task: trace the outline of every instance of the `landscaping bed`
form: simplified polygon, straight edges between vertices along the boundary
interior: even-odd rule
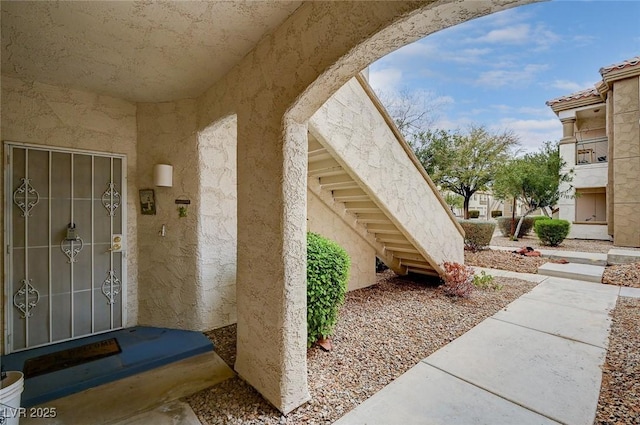
[[[609,249],[616,248],[630,250],[640,250],[636,248],[625,248],[615,247],[612,242],[599,240],[591,240],[565,239],[558,247],[543,246],[540,241],[535,235],[532,234],[521,238],[517,241],[513,241],[506,237],[494,235],[491,241],[492,246],[512,247],[517,248],[528,246],[536,249],[573,251],[597,253],[608,253]]]
[[[465,264],[473,266],[491,268],[511,271],[525,273],[537,273],[538,267],[550,261],[548,258],[536,257],[531,257],[513,253],[509,251],[505,251],[486,249],[477,252],[467,251],[464,252]]]
[[[630,264],[607,266],[603,275],[602,282],[608,284],[620,285],[620,286],[640,288],[640,262]]]
[[[315,347],[307,351],[309,389],[313,400],[297,409],[285,417],[267,403],[254,389],[237,377],[191,396],[187,400],[203,424],[330,424],[381,389],[421,360],[464,333],[534,287],[535,283],[514,279],[496,278],[496,282],[504,286],[502,290],[475,290],[470,299],[456,299],[445,296],[434,280],[417,276],[399,277],[390,271],[378,274],[377,285],[348,293],[333,337],[334,351],[327,353]],[[235,325],[207,333],[216,345],[216,352],[232,366],[235,359]]]
[[[612,324],[607,355],[603,370],[601,390],[594,424],[603,425],[640,424],[640,332],[638,326],[640,322],[640,299],[625,298],[621,296],[612,315]]]

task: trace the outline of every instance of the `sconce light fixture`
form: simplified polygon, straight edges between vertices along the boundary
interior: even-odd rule
[[[154,167],[153,181],[155,186],[166,187],[172,187],[173,181],[172,177],[173,175],[173,168],[171,165],[163,164],[156,164]]]

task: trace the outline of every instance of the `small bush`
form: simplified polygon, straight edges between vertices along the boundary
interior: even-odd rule
[[[478,210],[469,210],[469,218],[472,219],[479,218],[480,214],[480,211]]]
[[[543,216],[532,216],[533,221],[535,227],[535,222],[537,222],[539,220],[549,220],[553,219],[551,217]]]
[[[475,251],[479,250],[489,245],[495,228],[495,223],[491,222],[464,220],[457,220],[465,232],[465,240],[464,238],[465,247],[470,250]]]
[[[454,297],[469,298],[474,288],[472,282],[472,278],[474,273],[473,269],[462,264],[446,262],[443,265],[445,272],[443,290],[446,295]]]
[[[350,259],[345,250],[336,243],[317,234],[309,232],[307,236],[307,328],[308,336],[307,341],[309,346],[313,345],[319,338],[327,338],[332,334],[338,317],[338,311],[345,298],[350,267]]]
[[[492,210],[491,212],[491,216],[492,218],[501,217],[503,215],[502,211],[498,210]]]
[[[511,232],[511,217],[500,217],[496,219],[500,230],[502,235],[509,238],[513,236]],[[518,237],[521,238],[528,234],[531,230],[536,219],[532,216],[527,216],[523,221]],[[520,217],[516,215],[515,222],[515,227],[517,227]]]
[[[504,287],[503,286],[495,282],[493,276],[487,274],[482,270],[480,275],[474,275],[472,283],[477,288],[481,289],[500,290]]]
[[[554,246],[558,246],[565,239],[569,232],[570,224],[567,220],[551,219],[547,219],[545,220],[538,220],[535,224],[535,232],[543,245]]]

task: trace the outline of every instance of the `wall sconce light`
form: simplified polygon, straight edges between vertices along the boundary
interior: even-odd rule
[[[173,179],[172,180],[173,172],[173,168],[171,165],[163,164],[156,164],[154,167],[153,180],[155,186],[166,187],[172,187]]]

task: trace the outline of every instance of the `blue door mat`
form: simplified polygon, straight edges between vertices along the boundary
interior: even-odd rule
[[[30,407],[143,372],[147,371],[200,354],[213,351],[213,344],[205,335],[199,332],[149,327],[134,327],[124,329],[2,356],[0,363],[7,371],[13,370],[22,371],[27,360],[61,351],[115,338],[121,349],[120,353],[64,369],[25,379],[21,402],[21,407]]]

